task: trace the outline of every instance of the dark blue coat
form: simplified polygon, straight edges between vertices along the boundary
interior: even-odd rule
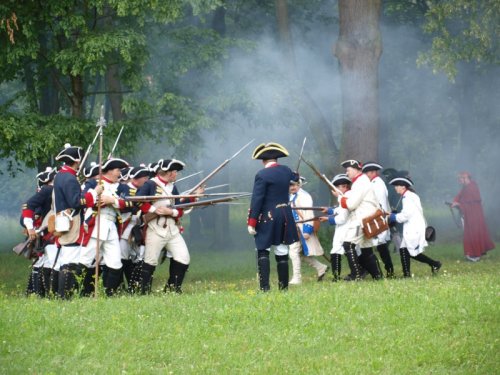
[[[23,218],[27,217],[34,218],[34,215],[38,215],[42,220],[46,215],[50,211],[52,202],[52,196],[53,186],[49,185],[43,185],[39,191],[29,198],[27,202],[23,205],[21,219],[21,225],[24,226]]]
[[[289,205],[289,187],[290,181],[295,179],[295,174],[291,169],[286,166],[278,164],[274,166],[262,169],[256,174],[254,184],[248,220],[248,225],[255,226],[257,233],[255,236],[255,242],[257,250],[263,250],[268,248],[272,245],[286,244],[288,245],[299,240],[295,223],[291,209]]]

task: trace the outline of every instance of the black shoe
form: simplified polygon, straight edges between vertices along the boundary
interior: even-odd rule
[[[323,273],[317,277],[317,281],[320,282],[323,280],[329,269],[329,267],[327,266],[324,272],[325,273]]]
[[[438,261],[436,261],[435,266],[434,264],[431,268],[433,274],[436,274],[442,266],[442,263]]]

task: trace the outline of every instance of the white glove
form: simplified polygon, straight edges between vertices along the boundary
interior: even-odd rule
[[[255,236],[257,233],[254,227],[249,225],[248,227],[247,225],[248,233],[251,235]]]

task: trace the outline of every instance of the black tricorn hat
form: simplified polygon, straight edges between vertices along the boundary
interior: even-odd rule
[[[52,167],[47,167],[45,171],[41,172],[36,175],[38,188],[39,187],[43,185],[48,183],[53,180],[57,172],[56,168],[53,169]]]
[[[184,169],[185,163],[175,159],[160,159],[156,167],[156,173],[160,170],[165,171],[180,171]]]
[[[276,159],[289,156],[289,154],[285,147],[277,143],[263,143],[255,148],[252,154],[252,159],[268,160],[272,159]]]
[[[351,167],[356,169],[361,170],[362,168],[362,163],[358,161],[353,159],[348,159],[350,160],[343,161],[341,164],[342,167],[345,168]]]
[[[67,163],[73,163],[81,160],[83,151],[81,147],[72,146],[68,143],[64,145],[64,148],[55,158],[56,161],[61,161]]]
[[[97,176],[99,173],[99,166],[97,163],[93,162],[92,162],[89,167],[84,167],[83,169],[83,173],[84,177],[89,178]]]
[[[408,187],[413,186],[413,183],[409,177],[405,176],[400,176],[392,179],[389,183],[389,184],[397,186],[403,186]]]
[[[125,161],[121,159],[115,158],[111,158],[104,162],[102,166],[102,171],[105,172],[114,169],[118,169],[116,168],[122,169],[128,167],[128,163]]]
[[[382,170],[383,169],[382,165],[379,164],[375,162],[370,161],[363,164],[362,168],[362,172],[365,173],[365,172]]]
[[[338,174],[331,180],[332,184],[336,186],[343,185],[343,184],[350,185],[352,182],[350,178],[345,174]]]
[[[151,173],[148,167],[144,166],[138,166],[140,167],[135,167],[130,170],[128,174],[128,177],[132,179],[135,179],[144,177],[148,176],[148,178],[151,174]]]
[[[129,167],[122,168],[120,171],[120,180],[126,180],[130,178],[130,171],[131,171],[133,167],[131,166],[127,166]]]

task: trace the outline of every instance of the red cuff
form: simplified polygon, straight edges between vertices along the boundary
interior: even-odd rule
[[[118,199],[119,207],[120,210],[122,210],[126,208],[126,201],[123,199]]]
[[[340,204],[342,208],[346,209],[348,208],[347,205],[346,200],[347,202],[347,197],[342,197],[340,201]]]
[[[34,217],[34,211],[33,211],[29,209],[25,209],[23,210],[22,211],[22,218],[29,218],[33,219]]]
[[[177,209],[178,213],[178,217],[177,215],[176,219],[180,219],[183,215],[184,214],[184,210],[183,208],[179,208]]]
[[[144,202],[140,207],[141,210],[144,214],[148,213],[152,205],[148,202]]]
[[[247,225],[251,226],[255,228],[257,224],[257,220],[254,218],[249,218],[247,221]]]

